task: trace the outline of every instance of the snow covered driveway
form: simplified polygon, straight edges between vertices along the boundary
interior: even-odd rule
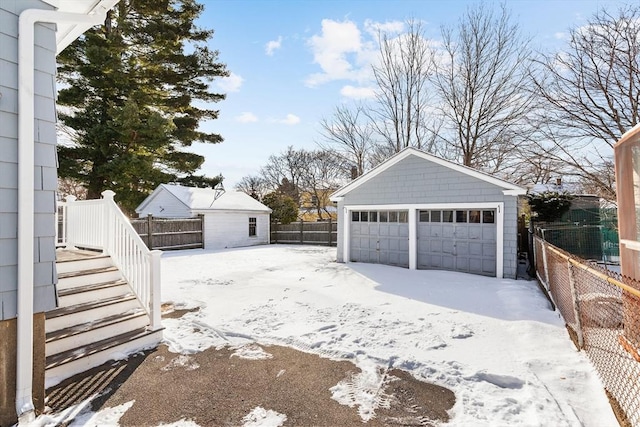
[[[585,354],[576,351],[558,314],[552,311],[534,282],[490,278],[443,271],[416,271],[381,265],[335,263],[335,248],[272,245],[213,252],[197,250],[164,253],[162,264],[162,301],[172,303],[178,308],[202,308],[180,318],[163,320],[166,341],[172,351],[188,354],[210,347],[239,346],[252,342],[283,345],[335,358],[347,358],[363,370],[361,390],[376,386],[378,367],[404,369],[420,379],[444,386],[455,392],[457,400],[452,412],[451,426],[617,426],[601,385]],[[375,409],[375,402],[368,402],[366,393],[351,396],[363,419]],[[337,400],[344,391],[339,384],[332,392]]]

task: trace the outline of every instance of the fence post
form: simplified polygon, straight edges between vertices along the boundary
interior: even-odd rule
[[[106,190],[101,193],[103,198],[103,202],[104,206],[103,211],[103,230],[104,230],[102,246],[103,246],[103,253],[111,255],[112,243],[113,236],[116,231],[114,227],[113,221],[111,219],[111,207],[108,205],[111,203],[115,204],[114,197],[116,193],[110,190]]]
[[[302,218],[300,221],[300,244],[304,244],[304,222]]]
[[[198,214],[199,219],[200,217],[201,242],[201,248],[204,249],[205,247],[205,215],[203,214]]]
[[[151,213],[150,212],[147,216],[147,246],[149,250],[152,250],[152,240],[153,236],[152,232],[153,228],[153,217]]]
[[[272,222],[271,225],[272,239],[272,243],[278,244],[278,237],[277,239],[278,233],[278,223],[274,222]]]
[[[580,315],[580,308],[578,294],[576,288],[574,276],[573,271],[573,267],[569,259],[567,259],[567,266],[569,274],[569,282],[571,294],[573,302],[574,315],[576,320],[576,324],[579,349],[581,350],[584,348],[583,333],[581,320]]]
[[[328,246],[331,247],[332,241],[332,220],[331,216],[329,216],[328,225]]]
[[[150,328],[154,331],[161,328],[161,259],[162,251],[158,250],[152,250],[149,256],[151,277],[150,290],[151,294],[150,299],[150,305],[149,309],[151,314],[150,318]]]
[[[70,195],[65,197],[66,204],[63,208],[63,234],[66,244],[64,249],[71,250],[75,250],[76,248],[74,245],[74,237],[73,233],[74,227],[68,227],[69,221],[69,216],[71,211],[71,216],[75,215],[74,214],[73,209],[73,204],[76,200],[76,196]],[[56,227],[58,226],[56,223]]]
[[[546,245],[546,241],[542,240],[541,242],[542,244],[542,248],[543,264],[545,276],[545,286],[547,290],[550,290],[549,274],[548,269],[547,256]]]

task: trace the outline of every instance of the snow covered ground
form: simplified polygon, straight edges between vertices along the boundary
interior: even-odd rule
[[[201,308],[176,319],[164,319],[165,340],[173,352],[189,354],[211,347],[233,346],[246,349],[244,357],[261,357],[251,343],[284,345],[334,358],[349,358],[362,370],[359,380],[364,389],[379,385],[379,367],[404,369],[420,379],[449,388],[455,393],[457,401],[451,412],[450,426],[583,426],[604,427],[617,425],[601,385],[585,354],[576,351],[557,312],[553,312],[534,281],[504,280],[444,271],[413,271],[389,266],[366,264],[339,264],[335,262],[335,248],[273,245],[213,252],[198,250],[164,253],[162,264],[162,301],[172,303],[178,308]],[[375,404],[366,393],[354,394],[347,383],[339,383],[329,391],[339,402],[356,406],[364,421],[375,413]],[[280,425],[287,417],[265,408],[257,408],[245,418],[247,426]],[[196,426],[187,419],[184,425]]]

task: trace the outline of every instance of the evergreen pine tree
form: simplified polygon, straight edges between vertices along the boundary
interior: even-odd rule
[[[196,27],[194,23],[204,8],[194,0],[121,0],[108,14],[104,24],[88,31],[59,55],[58,77],[63,86],[58,95],[59,118],[70,136],[71,144],[62,144],[58,149],[60,177],[76,180],[87,188],[88,198],[99,198],[101,192],[108,189],[116,192],[116,199],[122,208],[129,213],[160,183],[174,182],[201,187],[215,185],[223,178],[194,175],[204,162],[203,156],[183,150],[194,142],[219,143],[223,137],[199,129],[200,122],[217,118],[218,111],[206,108],[226,96],[210,91],[209,83],[215,78],[229,75],[225,65],[217,62],[218,52],[208,49],[207,44],[214,31]]]

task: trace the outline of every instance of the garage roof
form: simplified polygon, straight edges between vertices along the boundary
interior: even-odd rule
[[[348,193],[362,185],[406,158],[410,156],[416,156],[426,160],[456,171],[497,186],[503,189],[504,195],[522,195],[526,194],[526,189],[490,175],[468,167],[448,161],[412,147],[407,147],[373,169],[354,180],[337,191],[330,196],[330,200],[335,202]]]

